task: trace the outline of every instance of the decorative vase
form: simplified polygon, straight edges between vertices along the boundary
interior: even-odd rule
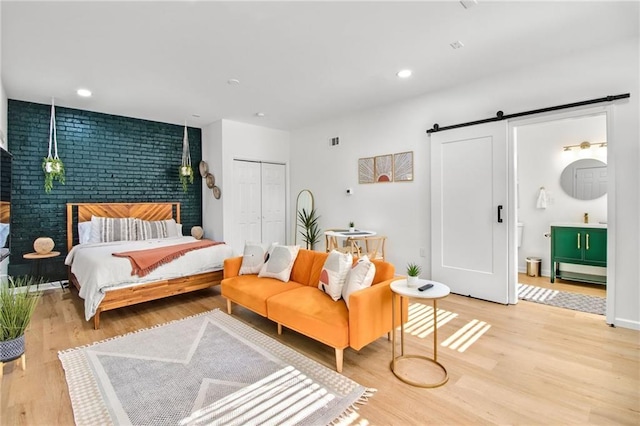
[[[191,228],[191,234],[194,238],[198,240],[202,239],[204,232],[201,226],[195,226]]]
[[[349,227],[349,232],[351,233],[355,232],[355,227]]]
[[[45,254],[49,253],[54,249],[55,244],[52,238],[46,237],[40,237],[35,240],[33,246],[36,253],[41,254]]]
[[[407,287],[412,288],[417,288],[419,284],[419,277],[415,276],[408,276],[407,279]]]
[[[25,349],[25,338],[24,334],[14,339],[4,341],[0,341],[0,362],[7,362],[18,358],[24,353]]]

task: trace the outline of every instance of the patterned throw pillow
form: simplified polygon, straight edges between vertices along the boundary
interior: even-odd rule
[[[267,244],[255,243],[247,242],[244,248],[243,257],[239,275],[258,274],[262,268],[268,257],[269,249]]]
[[[376,270],[375,265],[371,262],[367,256],[362,256],[351,269],[348,274],[342,292],[342,296],[348,308],[349,308],[349,298],[351,294],[359,290],[367,288],[371,286],[375,275]]]
[[[91,223],[92,221],[92,235],[91,240],[98,242],[129,241],[137,240],[137,233],[136,218],[111,218],[92,216]]]
[[[332,250],[326,260],[321,273],[318,288],[329,295],[334,301],[340,300],[342,293],[342,289],[345,283],[346,277],[353,263],[353,258],[351,253],[342,253],[335,250]]]
[[[260,277],[271,277],[287,283],[289,280],[292,268],[299,251],[299,246],[289,246],[275,245],[270,251],[268,259],[262,267],[258,275]]]
[[[167,238],[168,234],[167,221],[148,221],[136,219],[137,227],[137,235],[139,240],[154,239],[158,239]]]

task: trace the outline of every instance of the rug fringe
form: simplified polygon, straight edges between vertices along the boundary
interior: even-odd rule
[[[148,330],[150,330],[161,327],[193,318],[210,314],[221,310],[218,308],[211,310],[174,320],[152,326],[137,330],[126,333],[126,334],[115,336],[98,341],[90,343],[80,346],[63,350],[58,351],[58,356],[84,349],[103,343],[111,341],[120,338],[132,335]]]
[[[339,416],[328,424],[332,426],[336,426],[341,424],[346,421],[349,421],[354,414],[356,414],[360,407],[361,406],[367,404],[369,400],[378,390],[374,388],[365,388],[364,393],[352,404],[343,411]]]

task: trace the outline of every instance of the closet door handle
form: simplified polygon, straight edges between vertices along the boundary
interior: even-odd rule
[[[586,237],[586,250],[589,250],[589,235],[587,232]]]
[[[577,248],[580,249],[580,244],[581,234],[579,233],[577,233]]]
[[[497,222],[502,224],[503,220],[501,217],[501,212],[503,208],[503,206],[502,205],[498,205],[497,208]]]

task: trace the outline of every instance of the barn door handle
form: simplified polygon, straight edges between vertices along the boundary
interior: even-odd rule
[[[502,223],[503,221],[501,214],[503,207],[502,205],[498,205],[497,210],[497,221],[498,223]]]

